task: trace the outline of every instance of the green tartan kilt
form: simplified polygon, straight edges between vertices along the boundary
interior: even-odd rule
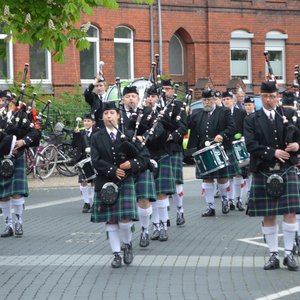
[[[155,183],[152,172],[150,170],[146,170],[146,171],[139,173],[135,178],[135,188],[137,200],[142,199],[148,199],[152,202],[156,201],[156,194]]]
[[[171,165],[172,169],[173,177],[175,181],[175,184],[182,184],[184,183],[183,178],[183,156],[182,152],[173,152],[171,156]]]
[[[286,176],[283,177],[286,183],[285,186],[285,191],[283,195],[277,198],[270,197],[267,193],[265,188],[266,184],[267,177],[259,173],[252,173],[252,184],[248,204],[248,209],[247,214],[250,216],[270,216],[281,215],[289,213],[295,213],[300,212],[300,194],[299,179],[296,172],[296,168],[293,168],[287,172]]]
[[[91,215],[91,222],[97,223],[104,222],[113,221],[118,222],[124,220],[129,220],[138,221],[138,215],[136,201],[136,195],[135,190],[134,181],[132,176],[128,176],[119,186],[119,194],[117,202],[115,205],[101,205],[100,200],[100,192],[95,192],[94,200],[93,204],[94,208]]]
[[[196,164],[196,178],[199,179],[212,179],[227,178],[231,178],[233,177],[241,174],[241,171],[238,165],[238,163],[236,159],[232,149],[226,149],[226,153],[228,157],[229,161],[229,166],[227,166],[214,172],[204,175],[202,175],[201,176]]]
[[[26,156],[22,155],[16,159],[15,164],[16,164],[15,169],[13,176],[9,178],[5,178],[1,176],[0,177],[0,198],[4,198],[9,197],[15,195],[21,195],[25,197],[28,197],[29,193],[25,163],[25,157]]]
[[[176,189],[175,182],[173,178],[171,163],[171,157],[168,155],[163,156],[163,157],[156,159],[158,164],[158,175],[155,179],[156,192],[158,194],[156,195],[163,194],[171,195],[176,193]]]

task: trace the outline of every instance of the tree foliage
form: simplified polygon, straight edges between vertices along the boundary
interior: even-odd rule
[[[89,44],[86,38],[86,33],[89,27],[89,23],[79,28],[75,23],[79,22],[83,13],[91,17],[93,9],[99,6],[103,8],[118,9],[118,0],[16,0],[0,0],[0,21],[2,24],[2,32],[8,35],[7,39],[13,38],[14,42],[19,42],[32,45],[38,42],[41,42],[41,47],[52,52],[56,62],[64,62],[64,49],[73,42],[80,51],[88,48]],[[152,4],[153,0],[133,0],[130,2]]]

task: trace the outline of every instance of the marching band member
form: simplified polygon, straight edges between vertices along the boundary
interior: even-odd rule
[[[162,122],[158,121],[158,124],[152,136],[148,141],[146,145],[150,153],[151,158],[155,160],[157,164],[157,169],[155,172],[155,182],[157,201],[152,203],[152,214],[151,219],[153,226],[153,231],[151,236],[151,240],[168,241],[167,226],[168,214],[169,196],[176,192],[175,182],[174,182],[172,173],[171,158],[166,145],[166,141],[168,137],[168,132],[164,127]],[[147,90],[147,95],[146,104],[149,109],[150,107],[150,115],[146,113],[146,118],[148,118],[150,123],[149,128],[153,125],[154,120],[157,120],[159,112],[158,105],[159,99],[157,89],[153,86]],[[150,118],[147,116],[153,116]]]
[[[262,230],[269,248],[270,256],[268,261],[264,266],[264,270],[272,270],[280,267],[278,251],[278,228],[276,220],[276,215],[283,215],[282,227],[285,253],[283,263],[290,271],[298,270],[298,266],[293,254],[293,245],[295,238],[295,234],[298,228],[296,217],[296,212],[300,212],[300,201],[299,180],[294,166],[298,163],[297,154],[300,142],[299,134],[295,128],[290,125],[290,119],[286,122],[286,116],[289,110],[277,107],[279,101],[278,90],[274,82],[262,82],[261,89],[262,109],[251,114],[246,117],[244,123],[244,132],[247,149],[250,154],[250,171],[252,172],[253,178],[248,205],[248,216],[263,216],[263,222]]]
[[[0,154],[0,207],[2,210],[5,222],[5,229],[1,236],[2,237],[9,237],[14,235],[20,238],[23,234],[23,217],[23,206],[25,202],[25,197],[28,197],[29,192],[26,172],[24,151],[25,147],[37,146],[39,142],[40,136],[39,132],[31,125],[31,120],[28,120],[27,114],[20,109],[20,110],[12,112],[10,119],[2,114],[0,123],[2,134],[5,133],[9,136],[13,136],[14,137],[10,146],[9,152]],[[13,230],[12,207],[13,206],[15,214],[15,225]],[[6,96],[2,94],[1,98]]]
[[[93,114],[96,122],[96,127],[100,128],[103,124],[102,120],[102,112],[103,102],[105,101],[105,97],[107,85],[105,80],[103,76],[97,75],[93,83],[88,86],[84,93],[85,101],[90,105],[91,109],[91,114]]]
[[[229,109],[234,120],[236,128],[236,134],[243,135],[243,122],[246,115],[245,110],[236,107],[232,92],[228,91],[222,93],[223,105]],[[229,180],[230,188],[228,195],[229,195],[229,204],[231,210],[235,210],[235,204],[239,211],[245,210],[242,204],[242,199],[241,195],[242,191],[243,177],[240,175],[237,176],[235,176]]]
[[[89,154],[90,148],[90,142],[93,134],[94,134],[99,130],[94,127],[95,123],[94,115],[90,114],[86,114],[83,119],[84,129],[80,131],[79,127],[76,127],[73,133],[72,144],[71,142],[72,147],[78,151],[77,155],[78,158],[76,162],[82,161],[82,160],[87,158]],[[80,171],[78,174],[78,181],[80,185],[80,192],[83,198],[84,204],[82,209],[82,213],[86,213],[91,212],[91,206],[94,197],[94,193],[95,179],[89,179],[88,182]],[[90,197],[91,194],[91,199]]]
[[[214,193],[214,179],[217,179],[219,191],[222,199],[222,213],[227,214],[230,210],[228,202],[228,187],[229,185],[228,178],[236,174],[237,170],[232,151],[232,138],[236,131],[234,122],[230,110],[222,106],[216,106],[215,102],[214,93],[212,90],[203,90],[203,108],[189,116],[188,123],[190,130],[190,136],[187,148],[200,150],[206,147],[206,141],[211,142],[222,143],[231,163],[233,163],[233,167],[226,167],[214,172],[204,175],[199,174],[198,170],[196,168],[196,179],[203,179],[203,186],[205,198],[207,205],[207,210],[202,215],[202,217],[208,217],[215,216]]]
[[[175,182],[176,188],[176,193],[172,195],[173,200],[176,204],[177,208],[177,212],[176,225],[183,225],[185,222],[183,204],[183,150],[182,145],[183,137],[187,132],[187,118],[185,110],[181,112],[182,102],[178,101],[175,100],[173,104],[171,104],[165,115],[164,121],[168,115],[169,116],[167,121],[164,126],[169,130],[169,136],[167,140],[167,147],[169,152],[171,156],[171,164],[173,173],[173,177]],[[171,79],[166,79],[161,81],[162,88],[165,92],[166,101],[168,101],[174,97],[175,91],[173,87],[173,83]],[[180,119],[178,120],[175,118],[180,115]]]
[[[139,219],[136,204],[136,196],[133,175],[145,169],[149,162],[149,153],[146,148],[139,148],[132,158],[130,151],[122,150],[122,146],[127,143],[122,141],[118,126],[120,118],[119,109],[115,106],[114,102],[106,102],[103,108],[103,120],[105,127],[101,129],[93,135],[91,143],[91,156],[93,165],[97,172],[95,190],[94,207],[91,217],[91,221],[95,223],[105,222],[109,241],[114,257],[111,266],[119,269],[122,265],[120,253],[121,249],[121,240],[124,244],[123,252],[124,250],[123,260],[125,264],[131,264],[133,259],[132,244],[132,222]],[[111,205],[103,204],[103,200],[101,194],[105,184],[111,182],[117,184],[119,189],[116,203]],[[133,133],[125,129],[123,133],[128,137],[132,137]]]
[[[156,197],[155,184],[152,172],[148,168],[141,172],[135,175],[135,185],[138,207],[138,212],[140,223],[141,230],[140,239],[139,243],[140,247],[147,247],[150,241],[149,238],[149,231],[150,217],[152,213],[152,203],[156,202]],[[140,115],[145,113],[145,109],[139,108],[138,110],[139,99],[139,95],[136,86],[132,86],[123,88],[123,102],[124,110],[121,112],[125,128],[133,130],[138,126],[136,134],[140,137],[148,127],[144,124],[146,120],[144,116],[140,121],[139,119],[139,124],[136,124]]]

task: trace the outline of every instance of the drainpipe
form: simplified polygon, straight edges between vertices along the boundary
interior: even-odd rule
[[[158,9],[158,18],[159,34],[159,47],[160,63],[160,71],[162,75],[163,73],[162,67],[163,65],[162,61],[163,63],[162,42],[162,27],[161,10],[161,1],[159,0],[157,1]]]
[[[153,5],[150,5],[150,40],[151,46],[150,44],[151,50],[151,63],[150,61],[151,65],[154,60],[154,30],[153,13]]]

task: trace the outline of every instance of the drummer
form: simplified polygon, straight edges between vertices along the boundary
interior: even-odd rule
[[[94,133],[99,130],[93,126],[95,126],[95,120],[93,114],[86,114],[83,119],[84,130],[80,130],[79,126],[74,129],[72,141],[71,145],[76,151],[78,156],[76,160],[77,163],[90,156],[90,144],[91,138]],[[79,187],[84,203],[82,210],[82,213],[86,213],[91,212],[91,209],[94,196],[95,179],[86,180],[82,174],[78,172],[78,181],[80,185]]]
[[[217,106],[215,102],[214,91],[210,90],[204,90],[202,95],[203,97],[203,108],[189,116],[188,121],[188,126],[190,129],[190,136],[188,144],[188,148],[196,150],[205,149],[206,146],[211,143],[222,143],[230,162],[234,162],[232,150],[232,140],[236,130],[233,118],[229,109],[221,106]],[[222,213],[226,214],[230,211],[228,200],[228,195],[229,179],[238,172],[238,169],[234,163],[231,172],[228,166],[203,176],[196,168],[196,179],[203,179],[203,188],[207,206],[207,210],[202,215],[202,217],[211,217],[215,216],[214,193],[214,179],[217,179],[219,189],[222,201]]]
[[[235,102],[233,93],[230,91],[226,91],[222,93],[222,101],[224,106],[230,109],[233,118],[236,126],[236,132],[234,137],[236,140],[240,139],[243,135],[243,122],[246,115],[247,115],[244,109],[238,108]],[[231,210],[235,210],[235,205],[240,212],[245,210],[242,203],[242,199],[241,194],[242,194],[243,178],[240,174],[239,176],[235,176],[229,180],[230,185],[229,194],[228,192],[229,198],[229,204]],[[241,107],[241,101],[240,103],[239,107]],[[242,173],[242,170],[239,171]]]

